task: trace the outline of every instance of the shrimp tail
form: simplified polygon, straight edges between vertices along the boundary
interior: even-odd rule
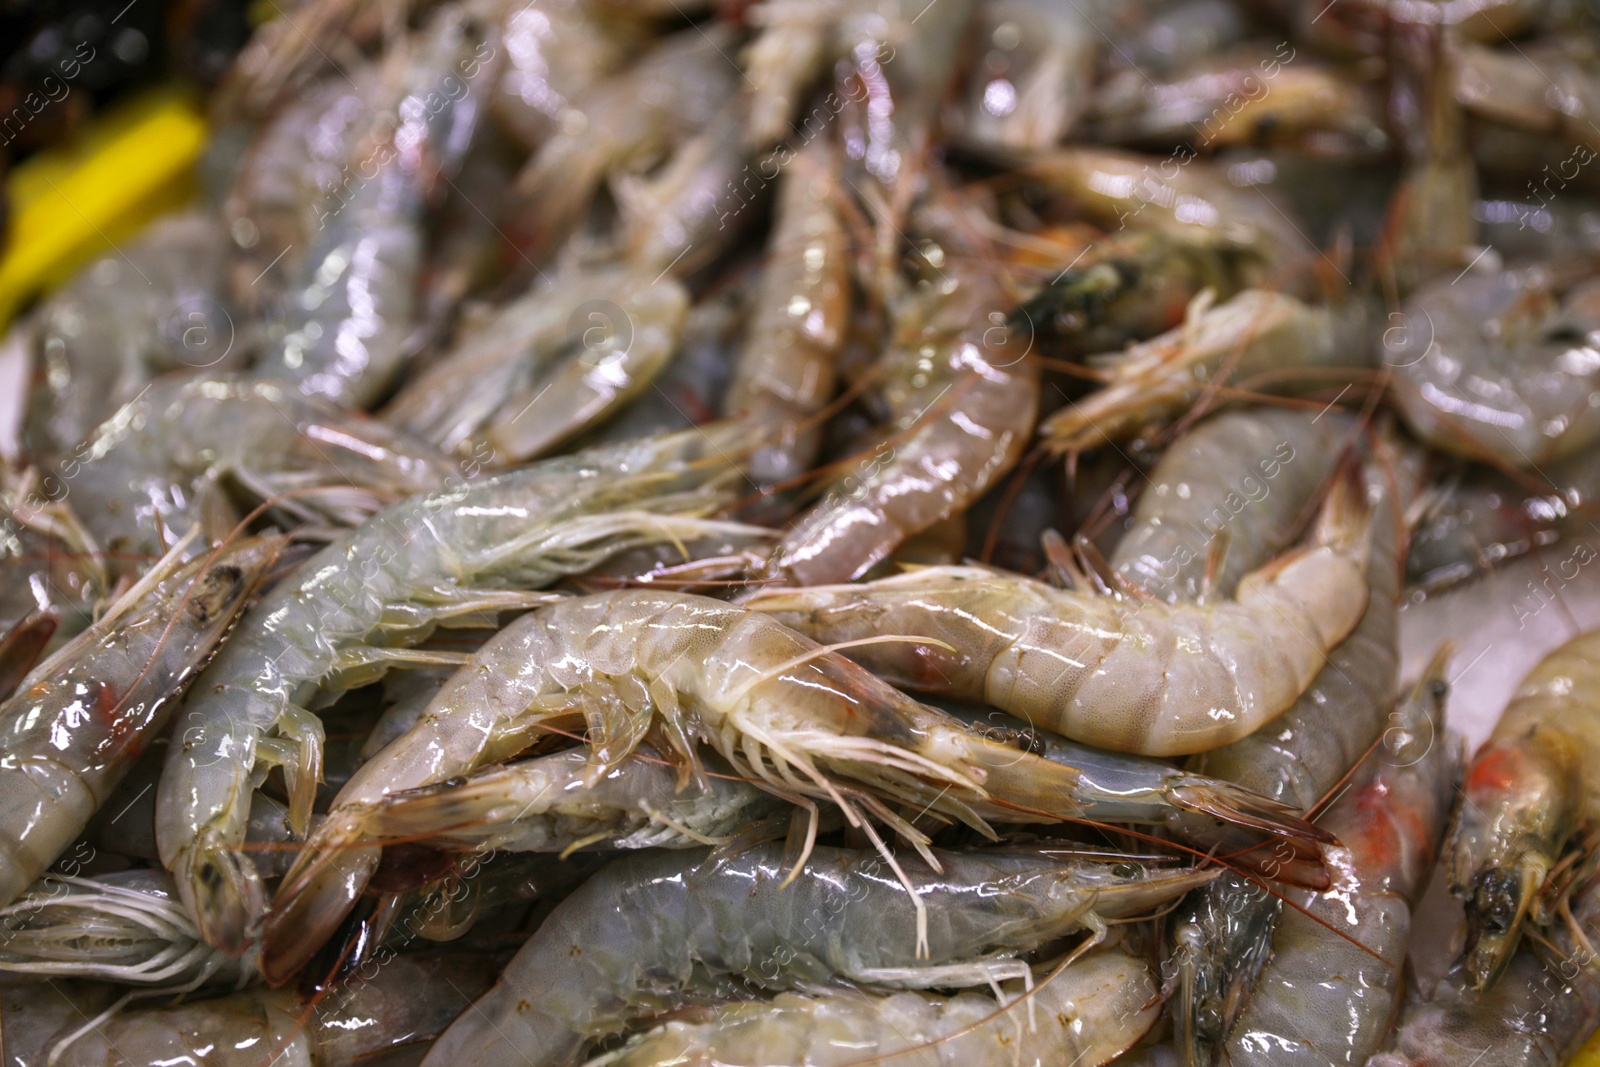
[[[331,938],[356,901],[382,857],[382,848],[368,844],[364,814],[352,812],[340,816],[342,826],[325,828],[323,847],[303,852],[281,884],[265,917],[259,968],[268,985],[281,986],[290,980],[321,946]]]
[[[1339,843],[1333,834],[1304,820],[1291,807],[1244,788],[1219,780],[1193,776],[1181,781],[1166,793],[1176,807],[1216,818],[1228,823],[1291,841],[1317,845],[1335,845]]]
[[[260,914],[265,902],[259,874],[245,859],[206,832],[183,857],[173,871],[181,895],[205,941],[230,957],[240,958],[251,948],[254,932],[250,916]]]
[[[473,827],[491,828],[494,810],[506,800],[505,784],[491,775],[462,780],[453,780],[396,792],[385,797],[367,819],[366,830],[369,839],[390,842],[445,838],[454,843],[469,842],[474,838]],[[533,815],[532,805],[522,803],[516,809],[519,815]]]

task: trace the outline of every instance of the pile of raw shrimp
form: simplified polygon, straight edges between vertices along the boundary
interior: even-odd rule
[[[200,202],[121,241],[13,323],[0,363],[15,382],[0,476],[0,1027],[6,1064],[863,1067],[871,1065],[1550,1065],[1568,1061],[1600,1022],[1600,629],[1585,633],[1567,601],[1591,574],[1600,436],[1600,15],[1560,0],[1261,1],[706,0],[307,0],[274,8],[214,97]],[[1468,591],[1450,621],[1549,634],[1467,746],[1453,701],[1512,653],[1431,639],[1402,656],[1403,618]]]

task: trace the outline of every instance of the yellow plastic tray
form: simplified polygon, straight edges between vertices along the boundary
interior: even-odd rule
[[[154,217],[180,206],[194,195],[196,163],[206,140],[206,125],[197,99],[188,91],[169,87],[150,90],[108,109],[73,141],[25,159],[10,175],[6,185],[12,214],[10,233],[0,265],[0,328],[29,300],[63,280],[87,260],[106,253]]]

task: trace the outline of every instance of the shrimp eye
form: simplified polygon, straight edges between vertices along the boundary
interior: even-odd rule
[[[1442,700],[1448,695],[1449,689],[1448,683],[1442,680],[1436,680],[1430,683],[1429,688],[1430,695],[1436,700]]]
[[[1139,876],[1139,869],[1137,865],[1125,862],[1116,864],[1111,868],[1111,872],[1115,877],[1130,879]]]

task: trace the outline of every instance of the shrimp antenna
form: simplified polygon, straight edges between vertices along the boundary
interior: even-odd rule
[[[1087,826],[1105,832],[1121,833],[1146,842],[1163,846],[1208,862],[1215,862],[1234,874],[1251,882],[1283,903],[1381,962],[1387,962],[1381,955],[1352,936],[1339,929],[1276,889],[1267,881],[1250,870],[1229,861],[1234,857],[1256,851],[1269,845],[1267,841],[1225,856],[1200,851],[1189,846],[1125,827],[1031,808],[993,797],[990,802],[997,806],[1053,821]]]

